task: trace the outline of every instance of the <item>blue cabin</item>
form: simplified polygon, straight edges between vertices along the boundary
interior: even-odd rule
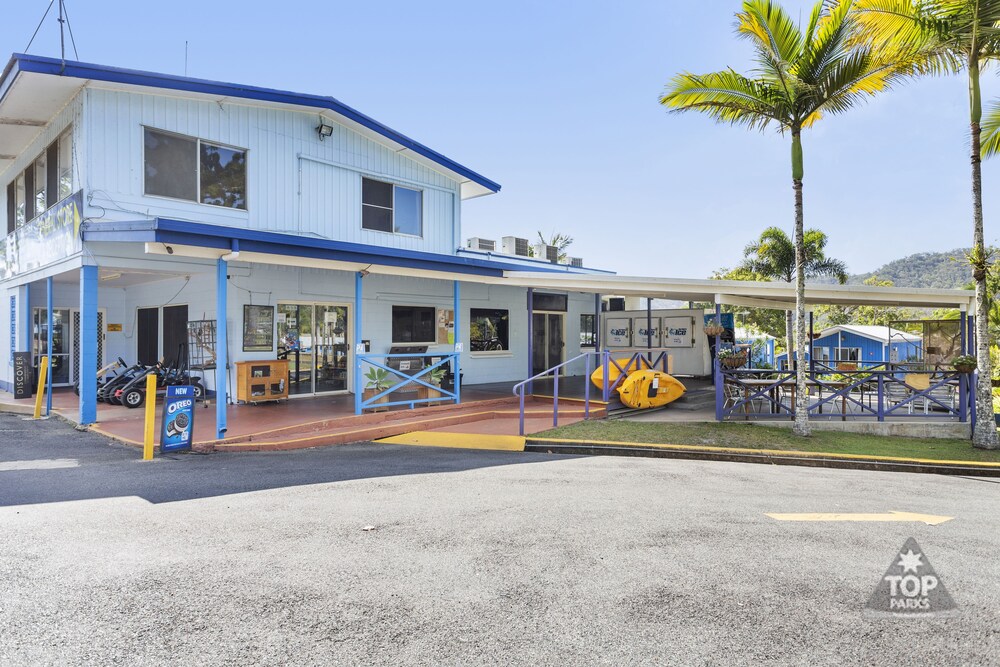
[[[910,361],[920,361],[923,357],[923,341],[921,336],[884,326],[868,325],[838,325],[824,330],[813,340],[811,351],[807,351],[807,360],[813,358],[820,362],[839,363],[854,363],[863,366],[888,362],[899,363]],[[787,353],[783,352],[776,357],[778,367],[787,367]]]

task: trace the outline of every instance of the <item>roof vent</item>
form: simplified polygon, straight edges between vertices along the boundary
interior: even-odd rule
[[[496,248],[496,243],[494,240],[472,237],[467,240],[467,247],[476,250],[490,252],[495,252]]]
[[[502,237],[502,252],[509,255],[513,255],[525,257],[529,257],[529,243],[528,239],[514,237],[512,236]]]

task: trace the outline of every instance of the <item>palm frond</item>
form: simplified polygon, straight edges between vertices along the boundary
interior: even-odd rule
[[[784,118],[781,108],[781,96],[765,83],[747,78],[730,69],[702,75],[686,73],[675,76],[660,99],[660,103],[674,112],[699,111],[708,115],[717,121],[759,129],[763,129],[772,121],[784,126]]]
[[[984,115],[981,125],[982,132],[981,139],[981,154],[984,159],[993,157],[1000,153],[1000,103],[994,102]]]

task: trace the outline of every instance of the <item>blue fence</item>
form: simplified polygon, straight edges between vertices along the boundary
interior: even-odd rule
[[[430,354],[377,354],[357,353],[355,359],[354,391],[355,397],[355,414],[361,414],[366,410],[402,406],[414,408],[420,405],[431,405],[449,402],[460,403],[461,397],[460,353]],[[450,382],[441,381],[450,377]]]
[[[809,418],[884,421],[888,418],[914,418],[965,422],[969,420],[974,399],[974,375],[948,370],[921,370],[910,368],[892,368],[887,364],[878,368],[827,370],[806,372]],[[793,419],[796,388],[794,371],[761,371],[723,368],[716,362],[716,415],[718,420]]]

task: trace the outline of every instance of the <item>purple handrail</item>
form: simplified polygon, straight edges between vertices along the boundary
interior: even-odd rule
[[[535,375],[515,385],[512,391],[514,395],[519,396],[519,435],[524,436],[524,418],[526,386],[530,383],[554,372],[553,391],[553,427],[558,427],[558,412],[559,378],[558,370],[581,359],[585,359],[586,374],[585,378],[585,396],[584,401],[585,419],[589,419],[589,412],[590,392],[589,388],[590,378],[590,355],[602,355],[605,369],[607,369],[607,351],[595,352],[589,351],[580,354],[553,367]],[[607,374],[605,372],[604,381],[605,394],[607,391]]]

